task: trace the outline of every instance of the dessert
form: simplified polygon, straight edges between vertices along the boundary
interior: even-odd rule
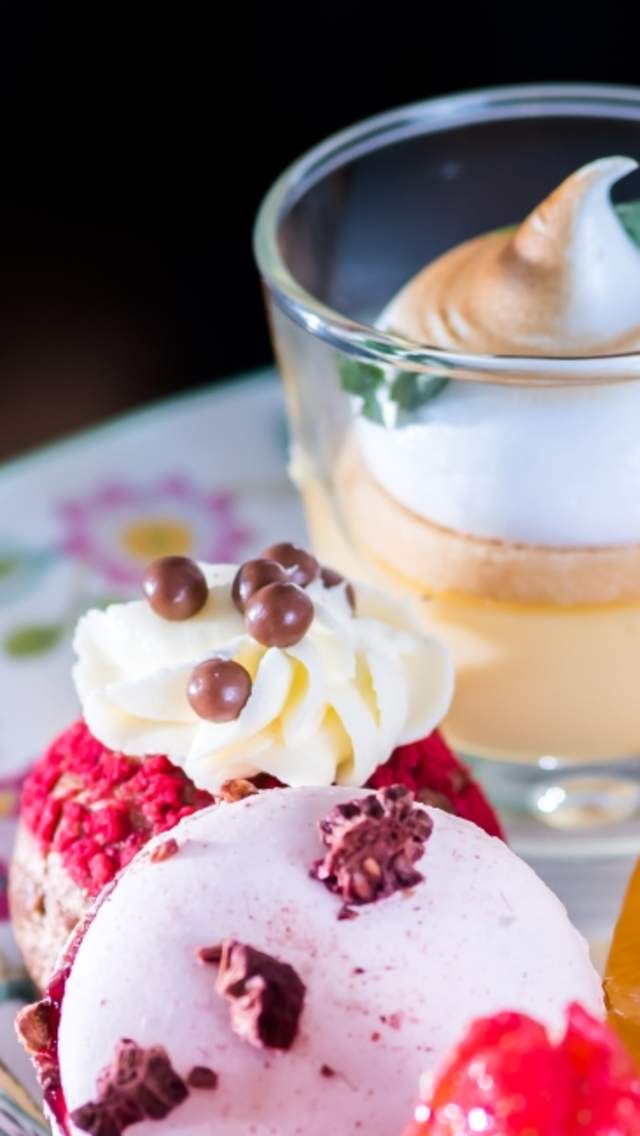
[[[454,352],[463,367],[468,353],[483,357],[483,382],[448,381],[446,370],[417,374],[342,359],[342,383],[351,396],[351,423],[333,475],[334,503],[316,479],[307,454],[294,454],[294,471],[305,494],[315,545],[338,564],[421,598],[425,627],[445,638],[454,653],[457,683],[445,731],[454,746],[471,755],[531,762],[543,755],[586,762],[636,755],[640,737],[634,681],[640,637],[640,518],[636,505],[638,487],[640,383],[602,380],[628,377],[631,369],[601,361],[596,386],[565,375],[568,357],[583,356],[585,381],[596,357],[640,350],[640,250],[625,229],[610,200],[611,186],[637,166],[629,157],[598,160],[573,174],[519,226],[480,236],[444,254],[410,281],[382,312],[377,325],[412,340]],[[532,360],[527,385],[515,383],[522,356]],[[506,356],[518,356],[511,375]]]
[[[425,1077],[414,1120],[403,1136],[468,1136],[485,1131],[497,1136],[615,1136],[636,1136],[640,1131],[640,1072],[611,1030],[575,1004],[569,1008],[562,1036],[551,1037],[540,1023],[523,1014],[508,1012],[477,1021],[435,1075]]]
[[[281,782],[319,783],[341,777],[380,787],[400,781],[425,800],[478,823],[492,834],[501,835],[500,824],[482,793],[433,729],[446,708],[451,690],[451,668],[445,652],[435,641],[419,636],[406,613],[364,587],[355,595],[353,587],[290,544],[270,549],[286,566],[270,558],[249,561],[238,569],[171,562],[152,565],[142,581],[146,600],[87,614],[78,626],[76,676],[86,718],[65,731],[42,757],[25,783],[18,836],[10,876],[10,901],[15,930],[31,975],[43,987],[67,938],[91,902],[151,837],[161,833],[215,798],[230,799]],[[294,597],[314,605],[314,625],[298,626],[298,643],[268,648],[245,630],[244,608],[274,583],[286,589],[288,571],[295,585]],[[380,716],[373,692],[374,679],[380,690]]]
[[[419,1074],[436,1064],[472,1019],[510,1007],[559,1029],[567,1003],[577,999],[595,1016],[602,1014],[600,985],[583,942],[559,902],[505,844],[458,817],[418,804],[402,786],[372,792],[348,787],[277,789],[199,811],[164,836],[157,837],[134,859],[91,913],[45,998],[20,1016],[19,1033],[37,1062],[56,1132],[121,1132],[138,1121],[140,1135],[173,1131],[188,1136],[216,1131],[293,1136],[303,1123],[307,1136],[326,1132],[327,1118],[340,1116],[341,1132],[364,1131],[387,1136],[411,1114]]]

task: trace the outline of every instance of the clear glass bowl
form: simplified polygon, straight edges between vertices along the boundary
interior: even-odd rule
[[[606,447],[608,424],[640,412],[640,355],[630,354],[592,358],[552,358],[474,355],[426,347],[374,326],[387,301],[424,265],[467,238],[519,221],[572,171],[593,159],[617,153],[640,157],[640,91],[628,88],[556,85],[497,89],[436,99],[380,115],[326,140],[287,170],[269,192],[258,216],[255,241],[278,363],[284,381],[292,434],[291,468],[305,505],[312,542],[319,556],[347,574],[380,583],[416,600],[425,627],[449,641],[457,666],[457,692],[445,728],[450,741],[476,765],[498,801],[513,810],[521,847],[553,856],[563,849],[590,854],[606,840],[613,855],[637,848],[640,762],[640,504],[637,543],[574,547],[561,544],[567,513],[582,506],[561,491],[564,472],[585,453],[579,427],[585,400],[602,399],[602,434],[587,440],[594,456],[582,491],[607,519],[606,485],[600,478],[599,447]],[[472,495],[488,515],[507,512],[535,492],[543,451],[525,427],[532,400],[541,400],[542,413],[566,424],[565,443],[547,443],[544,458],[560,491],[548,493],[548,515],[560,535],[556,545],[479,538],[465,530],[465,500]],[[512,446],[522,446],[522,469],[500,478],[499,452],[480,445],[474,463],[464,462],[470,407],[474,446],[486,422],[512,430]],[[436,444],[452,450],[414,473],[405,443],[412,427],[442,413],[449,408]],[[429,513],[429,501],[445,481],[465,483],[459,497],[459,523],[451,528]],[[425,509],[408,507],[378,477],[385,463],[392,479],[400,469],[411,501],[425,502]],[[395,425],[380,425],[379,391],[391,389],[399,409]],[[625,179],[615,201],[640,198],[640,174]],[[455,417],[456,400],[466,402],[465,429]],[[640,503],[640,447],[636,484],[627,488]],[[426,390],[436,396],[425,406],[416,406]]]

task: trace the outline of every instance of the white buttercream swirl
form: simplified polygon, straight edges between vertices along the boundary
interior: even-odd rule
[[[440,641],[420,634],[408,610],[360,583],[357,588],[357,615],[352,615],[344,584],[328,589],[318,579],[306,588],[316,612],[305,638],[289,649],[266,648],[246,633],[243,619],[231,601],[231,584],[237,567],[201,565],[211,591],[206,605],[194,618],[181,622],[164,621],[143,601],[115,604],[103,611],[91,610],[79,621],[74,644],[77,655],[74,679],[89,729],[104,745],[133,756],[162,752],[183,769],[199,787],[214,791],[229,778],[270,774],[290,785],[364,784],[396,746],[420,739],[434,729],[448,709],[453,689],[453,669],[448,653]],[[187,700],[187,684],[194,666],[213,655],[234,659],[247,668],[253,680],[252,694],[237,720],[217,724],[198,718]]]
[[[481,235],[445,253],[408,283],[385,310],[378,322],[426,344],[464,351],[527,355],[600,355],[640,348],[640,250],[627,234],[611,203],[611,186],[637,168],[638,163],[629,157],[615,156],[593,161],[571,175],[517,227]]]

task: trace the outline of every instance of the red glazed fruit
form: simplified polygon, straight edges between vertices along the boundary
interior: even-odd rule
[[[414,1120],[403,1136],[474,1136],[481,1132],[491,1136],[640,1136],[640,1074],[610,1027],[590,1017],[578,1004],[569,1007],[565,1034],[559,1041],[551,1041],[543,1026],[521,1013],[505,1013],[475,1022],[432,1086],[427,1088],[422,1102],[417,1106]]]

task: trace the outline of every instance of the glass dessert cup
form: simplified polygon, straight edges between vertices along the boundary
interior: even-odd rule
[[[612,153],[640,155],[640,91],[624,88],[559,85],[500,89],[437,99],[386,114],[336,135],[293,165],[269,192],[257,221],[256,252],[265,287],[274,346],[285,388],[292,435],[291,471],[303,497],[314,550],[345,573],[390,587],[418,604],[425,628],[444,637],[453,651],[458,685],[445,730],[449,742],[472,761],[509,820],[518,849],[535,857],[628,856],[640,847],[640,706],[637,683],[640,664],[640,529],[633,500],[640,488],[640,453],[629,433],[640,403],[640,353],[561,356],[479,354],[427,347],[379,326],[380,312],[423,266],[467,239],[515,224],[576,168]],[[640,197],[640,175],[634,174],[614,193],[616,203]],[[439,417],[425,465],[416,429]]]

